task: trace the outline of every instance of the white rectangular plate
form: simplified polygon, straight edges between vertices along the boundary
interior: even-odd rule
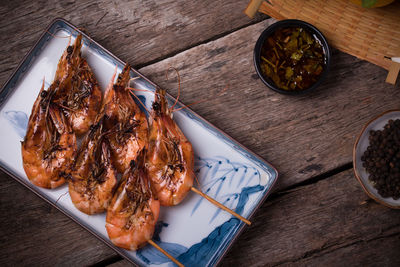
[[[68,38],[57,38],[53,36],[76,36],[81,31],[63,19],[56,19],[43,34],[35,46],[29,53],[0,92],[0,164],[1,168],[96,236],[131,262],[141,266],[153,265],[161,266],[172,265],[170,260],[151,246],[147,246],[137,251],[129,251],[115,247],[108,238],[105,227],[105,214],[89,216],[80,212],[74,207],[68,194],[66,185],[53,190],[43,189],[32,185],[27,178],[22,166],[21,147],[31,109],[45,78],[46,87],[52,82],[59,59],[68,44]],[[195,168],[201,190],[248,219],[265,199],[278,176],[277,171],[269,164],[242,146],[189,109],[184,109],[174,113],[174,118],[188,139],[192,143],[195,153]],[[246,224],[228,214],[194,193],[190,194],[180,205],[173,207],[162,207],[159,220],[153,240],[182,263],[188,266],[213,266],[217,264]],[[83,44],[82,54],[88,61],[103,91],[110,80],[116,65],[120,73],[124,63],[83,33]],[[157,86],[133,69],[132,77],[139,76],[134,87],[154,91]],[[154,96],[151,92],[137,94],[150,110]],[[177,107],[183,105],[179,102]]]

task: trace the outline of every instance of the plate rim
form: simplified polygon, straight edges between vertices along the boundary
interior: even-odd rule
[[[361,137],[369,125],[383,116],[389,113],[396,112],[400,112],[400,109],[392,109],[381,113],[371,119],[366,123],[364,125],[362,129],[359,133],[355,143],[354,142],[353,151],[353,171],[356,179],[358,180],[366,194],[371,198],[380,204],[393,209],[400,209],[400,205],[396,206],[390,204],[382,200],[377,197],[371,192],[368,189],[361,178],[361,174],[359,174],[356,167],[357,165],[357,159],[356,155],[357,147],[361,138]]]
[[[58,23],[64,23],[70,27],[76,32],[81,34],[89,41],[97,46],[121,64],[125,64],[126,63],[105,48],[76,26],[65,19],[60,17],[55,17],[45,28],[33,45],[24,56],[7,80],[3,84],[0,90],[0,108],[4,105],[11,93],[15,91],[15,87],[11,87],[9,91],[5,91],[20,69],[32,53],[37,50],[37,48],[40,42],[54,25]],[[271,168],[271,174],[275,175],[274,179],[270,185],[269,189],[264,194],[249,214],[247,218],[249,221],[253,217],[255,213],[264,203],[279,179],[280,175],[275,166],[265,160],[258,154],[250,150],[223,131],[194,111],[189,106],[185,109],[193,114],[216,130],[225,138],[233,144],[238,146],[246,152],[253,156],[264,165]],[[53,203],[39,192],[33,185],[21,178],[10,170],[0,161],[0,169],[14,179],[34,193],[46,202],[93,235],[108,246],[120,256],[138,267],[139,265],[123,253],[120,252],[118,248],[109,241],[102,237],[82,223],[77,219]],[[215,266],[219,265],[222,260],[244,230],[246,225],[243,221],[239,221],[240,226],[235,234],[220,256],[216,259]],[[132,67],[131,70],[150,84],[156,88],[161,88],[158,85],[150,80],[139,71]],[[167,92],[167,95],[173,99],[175,98]],[[177,102],[184,105],[181,101]]]

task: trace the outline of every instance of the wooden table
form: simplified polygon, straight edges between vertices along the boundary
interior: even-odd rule
[[[229,83],[229,90],[221,97],[193,106],[193,110],[277,167],[280,177],[273,193],[252,218],[253,225],[247,228],[233,246],[222,262],[222,266],[301,265],[357,265],[400,266],[400,211],[387,208],[370,200],[354,177],[352,166],[352,148],[356,137],[365,123],[372,117],[388,109],[399,108],[400,85],[392,86],[384,82],[387,72],[379,67],[336,50],[333,51],[332,66],[328,79],[312,94],[296,97],[280,95],[266,88],[258,78],[253,66],[253,47],[261,31],[275,20],[260,15],[252,21],[242,13],[249,0],[233,1],[108,1],[104,0],[66,1],[6,1],[0,2],[0,83],[4,83],[53,18],[62,17],[85,30],[91,37],[120,58],[130,63],[152,80],[165,88],[173,95],[177,95],[177,84],[165,80],[164,71],[171,65],[179,70],[182,81],[182,102],[187,103],[206,98]],[[107,246],[8,176],[0,172],[0,265],[66,265],[71,266],[94,265],[124,266],[128,263]]]

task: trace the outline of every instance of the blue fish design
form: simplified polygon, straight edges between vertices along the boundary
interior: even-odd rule
[[[136,255],[143,261],[147,264],[160,264],[169,262],[172,261],[168,258],[162,253],[152,246],[149,245],[137,251]],[[158,245],[166,251],[172,256],[176,258],[187,251],[186,247],[179,244],[173,243],[163,242],[159,242],[155,241]]]
[[[5,113],[4,111],[4,116],[10,123],[13,127],[17,134],[23,139],[25,136],[28,123],[28,117],[26,113],[19,111],[6,111]]]
[[[161,232],[163,227],[168,227],[168,224],[161,221],[157,222],[153,236],[153,241],[174,257],[177,257],[187,251],[186,247],[179,244],[174,243],[162,242],[159,236]],[[165,263],[170,261],[166,256],[152,246],[145,246],[145,247],[137,251],[136,255],[143,261],[147,264],[160,264]]]
[[[187,266],[206,266],[209,262],[209,254],[214,254],[226,240],[226,236],[234,233],[237,228],[238,228],[241,221],[234,217],[217,227],[206,237],[199,243],[193,245],[188,249],[180,244],[164,242],[160,239],[159,235],[161,232],[163,227],[168,227],[168,224],[159,221],[156,226],[155,233],[153,238],[156,243],[183,264]],[[147,246],[138,251],[136,255],[147,264],[160,264],[170,262],[168,258],[152,246]],[[239,195],[239,199],[235,209],[238,214],[242,214],[245,206],[249,198],[249,195],[263,190],[265,186],[257,185],[255,186],[243,188]],[[222,249],[217,253],[223,253]]]
[[[186,266],[206,266],[209,260],[209,254],[213,254],[220,246],[225,240],[227,235],[239,225],[240,220],[235,218],[231,218],[220,226],[215,228],[210,234],[199,243],[192,246],[184,253],[177,257],[177,260]],[[222,251],[218,252],[222,254]]]
[[[179,261],[183,264],[189,266],[204,266],[208,264],[209,257],[207,256],[210,254],[214,254],[226,240],[226,236],[232,234],[239,225],[242,222],[233,216],[232,218],[213,230],[210,234],[199,243],[192,245],[185,253],[180,255],[177,259]],[[265,186],[257,185],[256,186],[248,187],[243,188],[240,194],[239,200],[235,210],[238,214],[242,214],[244,210],[244,207],[248,200],[250,195],[263,190]],[[224,253],[221,249],[218,253]]]
[[[233,162],[224,157],[210,158],[205,158],[197,157],[195,163],[196,169],[196,173],[203,171],[202,177],[206,177],[203,185],[205,187],[204,193],[208,194],[212,188],[216,188],[213,197],[217,196],[221,191],[223,186],[227,181],[230,187],[238,187],[246,181],[246,187],[250,182],[254,182],[254,179],[258,179],[258,183],[261,182],[260,178],[261,176],[258,170],[255,168],[239,162]],[[233,198],[231,194],[222,204],[227,205],[231,201],[236,200],[240,194],[234,194]],[[198,210],[204,198],[200,198],[192,210],[191,216]],[[222,210],[217,210],[215,214],[211,217],[210,222],[212,222]],[[235,186],[233,181],[237,181]]]

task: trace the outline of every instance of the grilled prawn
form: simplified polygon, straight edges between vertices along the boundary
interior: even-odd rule
[[[191,189],[193,185],[194,175],[194,154],[191,143],[190,143],[172,118],[172,113],[165,98],[165,90],[157,89],[150,118],[149,145],[146,162],[149,178],[160,202],[164,206],[172,206],[180,203]]]
[[[24,169],[29,180],[36,185],[45,188],[55,188],[63,184],[71,166],[76,152],[76,138],[69,124],[60,108],[52,102],[53,96],[62,85],[62,81],[57,80],[50,86],[48,90],[44,90],[44,82],[37,98],[33,106],[31,114],[28,123],[27,132],[22,145],[22,156]]]
[[[146,172],[143,166],[144,162],[144,156],[142,152],[136,162],[132,160],[129,167],[123,175],[122,182],[119,186],[108,209],[106,219],[106,228],[109,238],[116,246],[131,250],[136,250],[144,245],[151,239],[154,232],[156,223],[159,215],[160,205],[159,201],[154,198]]]
[[[104,111],[107,118],[105,121],[105,125],[109,133],[107,136],[110,144],[112,161],[118,172],[123,173],[128,169],[131,161],[136,159],[138,155],[143,149],[147,143],[148,135],[148,123],[145,115],[135,103],[127,89],[130,78],[130,66],[126,65],[121,73],[118,77],[117,81],[114,85],[110,84],[106,91],[104,101]]]
[[[103,119],[101,118],[96,124],[92,126],[88,134],[83,142],[80,150],[77,156],[74,167],[69,180],[69,194],[74,205],[81,211],[89,215],[99,213],[106,211],[114,192],[117,183],[116,172],[110,161],[110,154],[108,142],[104,139],[103,128]]]
[[[55,80],[65,80],[64,86],[57,93],[55,97],[55,102],[59,104],[62,108],[71,125],[73,130],[77,135],[81,135],[87,132],[92,124],[93,124],[101,106],[102,96],[102,92],[94,75],[86,60],[81,55],[82,39],[82,35],[78,35],[73,45],[68,47],[64,52],[59,62],[58,67],[59,71],[56,73]]]

